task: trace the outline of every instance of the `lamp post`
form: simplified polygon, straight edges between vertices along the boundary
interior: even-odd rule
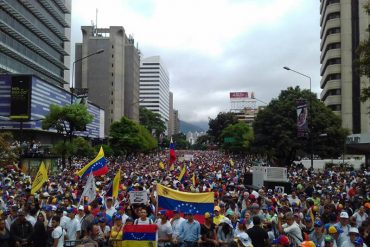
[[[312,95],[311,81],[311,77],[298,71],[292,69],[286,66],[282,67],[286,70],[291,71],[295,73],[305,77],[309,79],[309,87],[310,91],[309,102],[309,131],[310,145],[310,149],[311,155],[310,153],[311,164],[311,168],[313,171],[313,145],[312,120]]]
[[[104,49],[100,49],[93,53],[87,55],[87,56],[79,58],[80,59],[76,59],[73,63],[72,68],[72,74],[71,91],[71,99],[70,104],[74,103],[73,102],[73,98],[74,84],[74,77],[75,77],[74,73],[75,69],[75,65],[76,63],[81,61],[92,56],[99,54],[104,52]]]

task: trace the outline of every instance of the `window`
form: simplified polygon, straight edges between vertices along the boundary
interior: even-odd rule
[[[333,111],[341,111],[341,105],[339,104],[335,105],[328,105],[328,109],[329,108]]]

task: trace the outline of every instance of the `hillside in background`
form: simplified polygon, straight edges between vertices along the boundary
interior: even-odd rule
[[[203,132],[207,130],[208,128],[208,122],[203,122],[191,123],[181,120],[180,121],[180,131],[185,134],[189,132],[195,132],[195,131],[199,132]]]

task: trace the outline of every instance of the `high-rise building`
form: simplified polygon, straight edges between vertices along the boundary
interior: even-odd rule
[[[369,38],[367,30],[370,23],[370,17],[363,7],[369,1],[365,0],[352,1],[354,0],[320,0],[320,11],[321,17],[320,22],[321,30],[320,34],[321,42],[320,46],[321,54],[320,60],[321,64],[321,69],[320,73],[322,77],[320,84],[322,91],[320,97],[323,102],[342,118],[342,126],[349,129],[353,133],[364,133],[370,131],[370,120],[368,112],[369,103],[361,103],[360,99],[361,89],[369,85],[369,81],[365,78],[360,77],[356,71],[357,67],[354,61],[358,58],[356,51],[361,41]]]
[[[108,28],[95,28],[92,26],[81,26],[83,37],[82,43],[76,44],[75,55],[76,60],[97,52],[103,48],[104,52],[75,63],[75,88],[88,88],[88,99],[101,107],[105,110],[105,136],[109,134],[110,125],[115,121],[119,121],[123,115],[137,121],[139,118],[139,78],[140,59],[139,50],[135,47],[133,38],[126,36],[124,28],[120,26],[112,26]]]
[[[61,0],[47,1],[45,0],[33,1],[2,0],[0,3],[0,73],[34,74],[41,78],[58,86],[62,87],[69,82],[69,60],[71,28],[71,0]]]
[[[173,105],[173,94],[171,91],[169,94],[169,113],[168,130],[168,136],[172,136],[174,133],[174,121],[173,110],[174,112]]]
[[[168,72],[163,62],[159,56],[151,56],[153,57],[144,58],[140,63],[140,105],[150,110],[155,113],[159,113],[162,119],[165,123],[168,130],[169,112],[169,84],[170,86],[169,76]]]
[[[181,129],[179,117],[178,110],[174,110],[173,112],[174,124],[174,133],[172,134],[177,134],[181,132]]]

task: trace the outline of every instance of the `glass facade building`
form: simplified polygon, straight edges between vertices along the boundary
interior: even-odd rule
[[[45,0],[0,0],[0,73],[33,74],[60,87],[69,82],[69,65],[70,61],[69,56],[70,49],[71,21],[71,0],[55,0],[51,1]]]

